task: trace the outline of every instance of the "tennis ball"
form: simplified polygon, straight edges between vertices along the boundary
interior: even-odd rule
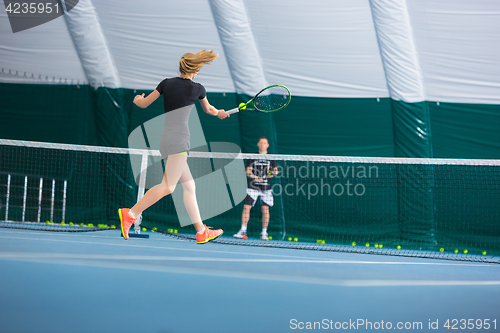
[[[485,251],[483,251],[482,254],[485,255],[488,253]]]
[[[457,249],[455,249],[454,252],[457,253],[460,251]]]
[[[50,223],[50,221],[46,221],[46,224],[49,225]]]
[[[297,242],[298,240],[298,238],[294,238],[294,241]]]
[[[176,229],[174,229],[174,233],[178,233],[178,230]]]
[[[444,252],[444,248],[440,248],[439,252],[440,250],[440,252]]]
[[[90,228],[94,227],[94,225],[90,223],[88,225],[89,229]]]
[[[174,232],[173,231],[173,229],[170,228],[166,230],[169,232],[170,233]]]
[[[72,226],[74,225],[73,222],[70,222],[69,225]]]
[[[65,222],[61,222],[61,226],[64,226],[65,224]]]
[[[382,248],[384,246],[381,244],[379,244],[379,248]]]
[[[268,239],[271,240],[272,240],[272,236],[268,236]]]
[[[397,245],[397,249],[401,249],[401,246],[399,245]]]
[[[469,253],[468,252],[468,250],[466,249],[462,252],[465,254]]]
[[[80,226],[83,227],[84,225],[84,223],[80,223]]]
[[[115,229],[117,227],[115,225],[111,225],[111,229]]]
[[[289,236],[288,241],[292,241],[292,238],[290,237]]]
[[[352,246],[356,246],[356,242],[352,242]]]
[[[366,243],[365,246],[368,247],[371,245],[368,243]]]
[[[245,103],[240,103],[239,106],[240,109],[246,109],[246,107]]]
[[[147,229],[143,227],[142,230],[143,231],[145,232],[146,230]]]
[[[376,243],[374,246],[377,248],[380,246]]]

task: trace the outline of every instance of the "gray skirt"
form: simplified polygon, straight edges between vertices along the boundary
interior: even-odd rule
[[[188,122],[190,113],[194,105],[190,105],[185,107],[165,113],[165,121],[160,140],[160,144],[159,146],[162,159],[166,159],[170,155],[177,154],[183,152],[189,152],[190,146],[190,135]]]

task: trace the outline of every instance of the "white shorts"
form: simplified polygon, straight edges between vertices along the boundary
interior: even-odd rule
[[[257,199],[260,196],[262,202],[266,204],[271,207],[272,207],[274,203],[272,191],[271,189],[264,191],[259,190],[250,188],[247,188],[247,195],[254,201],[251,203],[252,207],[254,206]],[[246,202],[245,200],[245,204],[251,204]]]

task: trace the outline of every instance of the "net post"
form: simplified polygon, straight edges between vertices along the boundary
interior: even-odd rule
[[[67,183],[67,180],[64,180],[63,197],[62,215],[62,222],[65,222],[65,218],[66,202]]]
[[[38,207],[37,222],[40,222],[41,216],[41,212],[42,194],[43,182],[43,178],[40,178],[39,189]]]
[[[28,178],[29,177],[25,176],[24,190],[23,199],[23,209],[22,218],[22,222],[25,222],[26,203],[27,199],[27,186]]]
[[[137,200],[138,202],[144,195],[145,191],[146,177],[147,173],[148,157],[148,151],[144,151],[142,154],[141,168],[140,171],[140,177],[138,189]]]
[[[11,176],[12,175],[8,174],[7,181],[7,185],[6,202],[6,206],[5,219],[6,223],[8,220],[9,204],[10,194],[10,190]]]
[[[143,197],[145,193],[145,189],[147,172],[148,160],[149,150],[142,152],[142,157],[139,183],[137,197],[137,203]],[[140,226],[142,219],[142,214],[140,214],[137,218],[134,224],[134,229],[136,234],[140,234]]]
[[[51,204],[51,206],[50,220],[51,222],[55,221],[53,219],[54,210],[55,192],[55,179],[53,179],[52,184]]]

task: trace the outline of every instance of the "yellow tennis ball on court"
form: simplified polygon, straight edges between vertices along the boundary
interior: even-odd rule
[[[483,251],[482,254],[485,255],[488,253],[485,251]]]
[[[117,227],[115,225],[111,225],[111,229],[115,229]]]
[[[356,242],[352,242],[352,246],[356,246]]]
[[[289,236],[288,241],[292,241],[292,238],[290,237]]]
[[[244,104],[243,102],[239,104],[239,108],[242,109],[246,109],[246,107],[245,102]]]
[[[49,225],[50,223],[50,221],[46,221],[46,224]]]
[[[466,249],[462,252],[465,254],[469,253],[468,252],[468,250]]]
[[[374,246],[377,248],[380,246],[376,243]]]
[[[298,238],[294,238],[294,241],[297,242],[298,240]]]
[[[368,243],[366,243],[365,246],[368,247],[371,245]]]
[[[401,249],[401,246],[399,245],[397,245],[397,249]]]
[[[440,250],[440,252],[444,252],[444,248],[440,248],[439,252]]]
[[[457,249],[455,249],[454,252],[457,253],[460,251]]]
[[[65,222],[61,222],[61,226],[64,226],[65,224]]]
[[[268,239],[271,240],[272,240],[272,236],[268,236]]]
[[[72,226],[74,225],[73,222],[70,222],[69,225]]]
[[[379,244],[379,248],[382,248],[384,246],[381,244]]]
[[[146,230],[147,229],[143,227],[142,230],[143,231],[145,232]]]
[[[84,223],[80,223],[80,226],[83,227],[84,225]]]
[[[170,228],[166,230],[169,232],[170,233],[174,232],[173,231],[173,229]]]
[[[178,233],[178,230],[176,229],[174,229],[174,233]]]
[[[93,224],[88,224],[88,227],[91,228],[93,227]]]

